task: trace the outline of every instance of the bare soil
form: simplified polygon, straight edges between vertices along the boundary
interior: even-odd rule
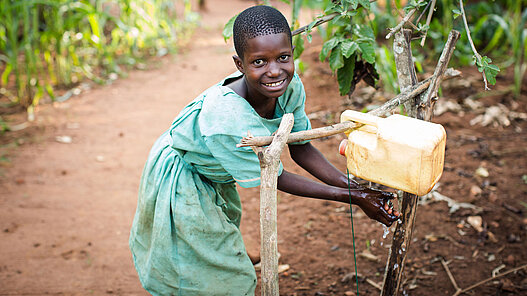
[[[134,72],[110,85],[94,87],[64,102],[39,106],[36,121],[24,130],[3,134],[0,142],[0,295],[147,295],[139,283],[128,247],[128,236],[136,205],[138,183],[143,165],[152,143],[169,125],[174,116],[191,100],[203,90],[233,71],[231,44],[225,44],[220,34],[222,26],[235,12],[251,5],[251,1],[229,0],[204,12],[202,22],[191,43],[177,55],[163,58],[148,70]],[[490,277],[496,268],[501,273],[527,263],[527,181],[521,179],[527,173],[527,124],[525,120],[511,120],[510,125],[470,125],[479,112],[462,104],[465,98],[483,92],[479,72],[463,68],[463,78],[443,83],[441,100],[461,104],[462,110],[446,112],[432,120],[445,126],[448,139],[444,173],[437,191],[453,200],[474,205],[477,209],[461,208],[453,213],[446,202],[433,201],[420,205],[405,268],[404,295],[453,295],[455,290],[440,260],[446,261],[459,287],[464,288]],[[355,295],[353,245],[348,205],[301,198],[279,192],[278,221],[280,264],[290,267],[280,274],[280,295]],[[369,105],[381,104],[390,96],[373,92],[361,84],[350,99],[337,95],[338,87],[327,66],[317,61],[320,44],[315,41],[302,56],[309,68],[301,75],[308,97],[306,108],[314,127],[335,123],[344,109],[360,110]],[[368,282],[381,283],[392,235],[383,239],[383,228],[354,207],[353,216],[361,295],[378,294],[378,290]],[[259,190],[240,188],[244,213],[241,227],[248,250],[254,254],[259,248]],[[527,270],[520,271],[498,278],[469,291],[467,295],[527,295]],[[525,82],[521,97],[515,100],[509,92],[503,91],[512,83],[512,73],[502,73],[494,92],[476,100],[486,107],[502,104],[512,111],[525,113],[527,102]],[[343,135],[312,141],[339,169],[345,170],[345,159],[336,152]],[[469,216],[481,216],[484,231],[479,233],[467,222]],[[284,152],[283,161],[286,169],[305,175]],[[2,115],[12,124],[22,123],[24,114]],[[71,137],[71,144],[58,141],[62,136]]]

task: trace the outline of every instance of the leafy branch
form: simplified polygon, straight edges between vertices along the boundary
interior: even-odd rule
[[[462,16],[465,28],[470,45],[474,54],[474,61],[478,69],[478,71],[482,73],[483,78],[485,86],[485,90],[491,90],[488,86],[488,82],[493,85],[496,83],[496,76],[500,70],[496,65],[491,65],[491,59],[486,56],[481,56],[477,51],[471,37],[470,31],[467,20],[463,5],[463,1],[461,0],[459,1],[460,7],[460,13]]]

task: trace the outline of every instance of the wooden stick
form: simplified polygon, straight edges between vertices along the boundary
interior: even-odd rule
[[[447,274],[452,284],[456,290],[456,294],[457,293],[462,290],[457,284],[457,283],[454,278],[447,264],[444,260],[445,259],[441,258],[441,263]]]
[[[402,198],[402,203],[400,208],[401,216],[401,223],[397,223],[387,261],[381,294],[383,296],[399,295],[400,288],[403,276],[405,262],[409,248],[417,211],[418,199],[416,195],[404,192]],[[396,32],[393,45],[399,84],[401,90],[405,90],[413,86],[417,83],[417,78],[415,74],[414,65],[411,50],[411,33],[408,29],[401,32]],[[417,117],[416,99],[404,106],[408,106],[407,112],[410,117]]]
[[[325,137],[341,133],[349,130],[358,127],[354,122],[343,122],[328,126],[300,132],[290,133],[287,143],[291,143]],[[401,93],[379,107],[367,113],[378,116],[383,116],[398,106],[415,97],[426,90],[430,86],[431,77],[410,88],[407,92]],[[237,146],[237,147],[258,146],[266,146],[270,144],[273,138],[272,136],[268,136],[256,137],[248,136],[243,138]],[[447,69],[442,80],[447,80],[458,76],[462,73],[453,69]]]
[[[292,112],[284,115],[276,134],[270,146],[264,150],[256,150],[260,162],[261,172],[260,199],[260,215],[261,237],[261,295],[268,296],[279,296],[278,275],[277,236],[277,184],[280,155],[286,144],[286,141],[294,123],[294,117]]]
[[[517,271],[527,268],[527,264],[526,264],[510,270],[501,274],[491,277],[479,282],[461,290],[459,290],[452,296],[457,296],[459,295],[475,288],[490,281]]]
[[[449,34],[448,39],[445,45],[437,65],[434,71],[434,74],[428,89],[421,97],[417,112],[417,118],[426,120],[430,121],[432,117],[433,109],[434,105],[437,100],[437,94],[440,84],[442,75],[446,70],[446,68],[453,54],[454,49],[456,43],[460,37],[460,32],[453,30]]]

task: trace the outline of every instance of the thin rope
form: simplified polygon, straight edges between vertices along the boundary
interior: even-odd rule
[[[355,274],[357,290],[357,296],[359,296],[359,284],[358,279],[357,262],[355,244],[354,230],[353,221],[353,214],[351,196],[351,187],[349,174],[349,170],[347,168],[348,187],[350,206],[350,215],[352,234],[353,244],[353,248],[355,267]]]

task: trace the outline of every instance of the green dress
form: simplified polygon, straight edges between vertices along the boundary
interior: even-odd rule
[[[296,73],[285,93],[279,98],[273,119],[261,118],[246,100],[224,85],[226,81],[243,75],[237,72],[205,91],[185,107],[173,122],[171,126],[153,145],[144,168],[140,184],[137,208],[132,227],[129,242],[137,272],[144,289],[155,295],[253,295],[257,281],[255,271],[247,254],[239,228],[241,217],[241,201],[234,182],[245,188],[260,186],[260,168],[257,156],[249,147],[235,147],[249,130],[254,136],[268,136],[276,131],[284,114],[293,112],[295,120],[292,132],[310,129],[310,123],[305,113],[305,92],[299,77]],[[280,163],[280,175],[283,168]]]

